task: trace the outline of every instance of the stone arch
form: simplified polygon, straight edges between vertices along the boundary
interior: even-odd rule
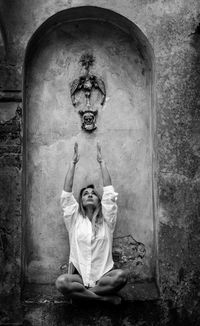
[[[149,189],[149,196],[151,196],[151,211],[152,219],[149,228],[152,235],[152,242],[149,246],[149,255],[152,258],[147,261],[145,268],[152,271],[149,275],[147,271],[141,271],[144,275],[144,283],[152,284],[152,288],[147,289],[145,295],[149,298],[153,298],[157,296],[155,283],[158,276],[157,271],[157,252],[156,229],[156,183],[154,178],[155,174],[155,151],[154,147],[155,141],[155,111],[154,70],[154,55],[153,50],[147,38],[139,28],[132,22],[119,14],[107,9],[90,6],[79,7],[67,9],[57,13],[48,19],[38,28],[29,41],[26,50],[24,65],[24,85],[23,94],[24,124],[25,128],[24,139],[24,171],[24,190],[23,210],[24,214],[23,223],[24,245],[23,266],[24,274],[27,284],[44,282],[44,279],[42,275],[43,271],[41,271],[41,280],[34,280],[34,276],[40,268],[39,254],[34,254],[34,249],[37,246],[33,244],[32,234],[29,240],[27,238],[27,230],[31,230],[31,220],[26,218],[30,213],[30,199],[26,196],[32,196],[31,190],[27,188],[34,178],[32,173],[27,172],[29,164],[28,162],[29,158],[27,153],[29,145],[28,140],[30,138],[28,120],[29,109],[31,106],[28,98],[30,95],[30,68],[34,57],[37,57],[39,49],[43,46],[44,40],[46,35],[53,34],[55,30],[66,24],[71,25],[77,23],[84,27],[89,21],[89,26],[95,26],[105,25],[105,29],[109,30],[108,24],[114,30],[113,35],[117,35],[116,30],[128,37],[130,44],[133,40],[134,47],[138,57],[141,58],[141,65],[144,64],[146,73],[146,82],[148,86],[145,90],[147,99],[145,103],[149,118],[147,123],[148,127],[148,136],[151,140],[148,145],[150,154],[148,154],[148,172],[151,185]],[[131,243],[134,251],[138,242],[128,236],[128,227],[125,235],[118,232],[116,239],[116,247],[127,246],[126,256]],[[142,296],[139,285],[133,296],[128,289],[126,294],[128,298],[136,297],[141,298]],[[27,241],[31,241],[30,246],[33,252],[27,252]],[[31,265],[31,254],[35,259],[35,263]],[[141,242],[144,242],[144,238],[147,231],[144,230],[143,238]],[[137,276],[140,282],[140,272],[136,272]],[[127,203],[128,208],[131,204],[131,199]],[[136,266],[134,264],[132,272],[134,273]],[[51,275],[48,279],[52,282]],[[141,205],[141,199],[137,202]],[[136,262],[140,265],[140,259]],[[137,57],[134,61],[138,63]],[[147,222],[143,221],[140,225]],[[32,266],[29,270],[28,265]],[[141,227],[138,228],[138,234]],[[94,175],[96,178],[96,171]]]
[[[91,19],[102,21],[107,21],[117,26],[128,34],[133,35],[137,38],[141,53],[145,56],[152,70],[153,77],[154,79],[154,61],[155,61],[153,49],[148,39],[145,35],[139,28],[139,27],[127,18],[118,13],[111,10],[100,7],[92,6],[79,6],[81,7],[70,8],[59,12],[55,14],[46,20],[33,34],[28,42],[26,49],[24,64],[24,83],[25,81],[25,74],[29,60],[32,55],[34,50],[42,39],[43,35],[49,30],[55,27],[56,25],[61,24],[66,21],[77,21]]]

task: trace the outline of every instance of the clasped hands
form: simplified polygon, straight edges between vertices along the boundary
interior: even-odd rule
[[[73,164],[76,165],[79,160],[80,156],[79,152],[78,151],[78,144],[79,143],[75,142],[74,147],[74,152],[72,160]],[[101,150],[101,147],[98,141],[97,144],[97,160],[100,165],[103,161]]]

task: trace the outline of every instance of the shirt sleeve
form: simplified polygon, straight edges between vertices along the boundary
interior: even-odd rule
[[[63,209],[63,216],[65,224],[66,227],[68,231],[70,230],[72,226],[75,222],[77,218],[78,212],[78,204],[75,198],[74,197],[72,192],[67,192],[63,190],[62,192],[60,201],[62,209]]]
[[[110,185],[103,188],[103,194],[101,204],[102,202],[102,212],[104,219],[112,231],[113,232],[115,227],[117,216],[117,199],[118,193],[115,192],[113,187],[114,186]]]

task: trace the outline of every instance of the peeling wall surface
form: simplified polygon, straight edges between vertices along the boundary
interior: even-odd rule
[[[60,1],[0,0],[0,7],[0,118],[0,187],[1,191],[0,250],[1,274],[0,289],[0,325],[149,325],[200,325],[200,216],[199,188],[200,132],[199,126],[200,114],[200,26],[200,4],[198,0],[182,0],[172,1],[156,0],[93,1],[80,0]],[[89,166],[81,151],[82,164],[77,167],[77,180],[81,179],[81,185],[89,182],[87,169],[92,170],[91,177],[98,185],[99,175],[94,150],[97,137],[101,140],[115,187],[119,194],[120,215],[124,217],[117,225],[116,236],[126,235],[129,230],[135,240],[147,244],[146,275],[157,275],[160,294],[159,299],[150,301],[145,289],[143,301],[125,301],[119,308],[96,305],[77,305],[62,301],[57,297],[54,285],[43,292],[46,285],[41,286],[41,295],[25,300],[21,297],[24,277],[51,282],[55,275],[60,256],[65,261],[64,245],[68,240],[61,223],[61,214],[58,201],[66,166],[72,152],[74,140],[80,142],[80,151],[87,150],[91,157]],[[109,28],[109,14],[104,25],[91,23],[87,33],[86,24],[82,24],[76,35],[73,23],[68,30],[67,24],[59,27],[52,26],[52,30],[33,51],[32,59],[28,62],[25,88],[23,91],[23,64],[28,43],[40,26],[58,12],[82,6],[94,6],[110,10],[121,15],[137,26],[151,45],[155,71],[155,86],[147,76],[148,63],[137,50],[136,39],[130,42],[126,32],[119,31],[116,19],[115,27]],[[79,59],[82,52],[81,42],[85,42],[94,51],[97,58],[94,70],[105,82],[108,93],[105,105],[100,109],[97,121],[97,130],[91,135],[85,134],[81,129],[80,117],[72,105],[69,93],[69,83],[80,75]],[[150,263],[153,237],[158,247],[157,262]],[[35,278],[34,271],[38,258],[42,268]],[[46,269],[50,268],[55,264],[47,281],[44,276]],[[26,172],[27,191],[26,198],[24,191],[24,172]],[[150,94],[154,85],[155,96],[149,104]],[[47,240],[49,246],[42,249],[43,242]],[[136,143],[139,138],[145,139],[143,144]],[[23,92],[26,96],[23,108],[22,102]],[[40,222],[44,226],[39,236]],[[143,219],[130,220],[137,215]],[[127,238],[122,245],[130,244]],[[52,230],[50,240],[46,237]],[[148,144],[154,144],[148,151]],[[129,179],[133,187],[129,189]],[[26,208],[29,215],[23,214]],[[27,199],[25,208],[23,198]],[[24,269],[28,261],[29,268]],[[75,188],[76,196],[79,187]],[[148,202],[142,201],[143,196]],[[126,164],[128,171],[123,168]]]

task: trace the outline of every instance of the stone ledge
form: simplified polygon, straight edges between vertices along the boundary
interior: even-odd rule
[[[67,299],[58,292],[54,284],[27,284],[24,289],[22,297],[24,304],[41,304],[52,303],[57,304],[70,303],[70,300]],[[124,301],[130,302],[135,301],[158,300],[160,295],[159,296],[159,291],[155,282],[153,281],[149,282],[145,281],[146,282],[138,282],[134,284],[129,282],[119,293],[122,297]]]
[[[160,326],[163,318],[159,301],[145,301],[125,302],[123,301],[121,305],[117,306],[101,302],[82,302],[76,302],[72,304],[63,303],[59,304],[50,303],[42,304],[28,304],[24,303],[23,307],[24,317],[24,321],[23,326],[68,326],[76,325],[83,326],[93,326],[95,325],[100,326],[104,325],[115,326],[128,326],[133,325],[137,326],[148,325]]]
[[[0,91],[0,102],[22,102],[22,91],[20,90],[8,90],[4,91]]]

